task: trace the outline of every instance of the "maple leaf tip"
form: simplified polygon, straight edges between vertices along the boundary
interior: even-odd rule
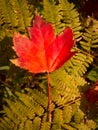
[[[14,32],[13,37],[14,39],[15,36],[19,36],[19,33],[18,32]]]
[[[12,47],[12,48],[15,52],[15,47],[13,46]]]
[[[10,59],[10,62],[16,65],[17,66],[19,66],[19,64],[17,60],[18,59]]]
[[[38,21],[42,20],[42,16],[38,13],[35,15],[34,22],[38,22]]]

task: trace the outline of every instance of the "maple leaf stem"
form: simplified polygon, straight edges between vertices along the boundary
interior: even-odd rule
[[[50,76],[48,72],[47,74],[48,86],[48,121],[51,122],[51,101],[50,88]]]

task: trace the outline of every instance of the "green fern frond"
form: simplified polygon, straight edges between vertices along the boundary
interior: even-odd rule
[[[72,116],[72,106],[68,105],[66,105],[63,109],[63,115],[64,123],[70,123]]]
[[[33,15],[33,7],[32,5],[32,10],[31,12],[31,7],[29,6],[31,6],[27,0],[21,0],[23,1],[19,0],[0,0],[0,13],[1,11],[0,20],[0,24],[1,28],[5,31],[5,33],[9,32],[7,33],[13,33],[13,31],[16,31],[14,30],[25,32],[27,27],[31,26],[31,22]]]
[[[26,120],[25,123],[26,124],[22,127],[26,129],[23,130],[32,130],[33,126],[32,121],[28,120]]]
[[[6,120],[8,117],[9,121],[8,119],[9,122],[12,118],[13,119],[12,122],[17,124],[18,122],[19,124],[19,120],[15,117],[18,117],[13,113],[12,113],[10,108],[5,106],[4,105],[4,110],[7,115],[7,116]],[[8,122],[8,124],[9,124],[9,123]]]
[[[65,27],[71,27],[74,33],[74,38],[77,39],[81,36],[80,29],[81,31],[81,24],[79,18],[79,14],[75,8],[74,4],[72,3],[70,3],[66,0],[59,0],[60,5],[62,9],[63,18],[63,22],[65,25]]]
[[[31,130],[35,129],[42,130],[48,129],[46,130],[54,130],[56,129],[61,130],[69,128],[73,130],[78,128],[80,123],[81,123],[81,119],[83,122],[84,114],[83,112],[81,115],[80,111],[82,112],[79,107],[80,107],[80,101],[77,101],[79,102],[72,100],[75,102],[72,102],[68,104],[62,105],[62,107],[59,107],[58,104],[54,106],[53,110],[52,111],[52,124],[49,122],[47,122],[47,114],[46,108],[42,107],[41,104],[36,102],[37,101],[33,99],[33,92],[32,95],[29,93],[24,94],[24,93],[17,92],[16,95],[17,96],[13,98],[13,101],[9,100],[6,100],[8,105],[6,106],[4,106],[4,112],[5,114],[3,118],[0,118],[0,128],[4,129],[5,130],[13,130],[14,128],[17,130],[17,129],[24,130]],[[77,127],[75,127],[72,121],[73,121],[73,118],[75,122]],[[39,111],[43,113],[42,114],[38,114],[37,112]],[[83,124],[84,129],[85,127],[89,128],[87,126]],[[39,107],[36,106],[36,104],[39,104],[40,107]],[[92,121],[93,126],[92,124],[91,127],[95,127]],[[32,90],[28,90],[31,91],[32,93]],[[54,102],[54,100],[51,101]],[[40,110],[39,108],[40,108],[42,109]],[[78,112],[77,110],[78,107]],[[41,96],[40,98],[42,98]],[[36,107],[36,111],[35,109]],[[55,91],[54,92],[55,94]],[[60,95],[60,92],[59,93]],[[76,104],[78,105],[75,105]],[[73,107],[74,106],[76,107]]]
[[[87,127],[87,125],[83,123],[78,124],[74,123],[71,123],[71,127],[72,126],[77,129],[80,130],[89,130],[93,129],[89,127],[89,124]],[[95,128],[95,124],[93,128],[94,130]],[[92,124],[92,126],[93,126],[93,125]]]
[[[31,108],[34,106],[31,107],[23,104],[25,103],[23,102],[19,99],[19,97],[17,99],[17,96],[14,100],[16,101],[6,100],[8,105],[9,106],[4,106],[4,110],[7,115],[6,116],[5,115],[3,119],[4,120],[0,119],[0,125],[1,129],[2,127],[9,130],[13,130],[15,126],[16,129],[25,130],[33,130],[33,128],[40,128],[40,124],[41,122],[40,118],[35,117],[35,116],[37,112],[37,109],[35,114],[34,110]],[[31,103],[30,100],[29,102]],[[19,95],[19,93],[17,94]],[[33,123],[32,121],[33,119]],[[26,101],[26,98],[25,99]]]
[[[43,115],[44,111],[45,110],[41,107],[43,106],[40,106],[36,101],[35,103],[33,97],[31,97],[27,95],[22,93],[23,94],[16,92],[18,93],[16,93],[20,101],[23,102],[24,105],[27,106],[29,107],[27,108],[31,111],[32,109],[35,113],[36,114],[39,116]]]
[[[81,40],[80,43],[81,46],[84,50],[85,51],[89,53],[92,53],[92,49],[97,48],[98,48],[98,20],[96,20],[92,18],[91,20],[92,24],[85,29],[85,31],[82,36],[83,38],[82,42]]]
[[[40,130],[47,130],[45,129],[50,130],[50,123],[49,122],[46,122],[42,123],[42,126]]]
[[[35,117],[33,121],[33,127],[32,128],[36,130],[38,129],[39,130],[40,129],[41,119],[39,117]]]
[[[80,78],[80,76],[78,77],[69,75],[64,69],[63,67],[62,69],[60,69],[57,71],[51,74],[51,85],[53,88],[51,88],[52,97],[53,100],[56,104],[61,105],[67,104],[68,102],[73,101],[77,98],[75,97],[80,97],[80,92],[79,94],[78,85],[79,87],[81,83],[79,82],[77,84],[77,80],[81,79],[80,81],[82,80],[84,82],[82,82],[83,84],[81,85],[85,85],[86,84],[85,80],[82,79],[84,78]],[[53,95],[54,90],[53,92],[52,89],[56,90],[55,91],[55,92]],[[70,81],[70,85],[69,83]],[[59,98],[56,98],[57,97]]]
[[[63,129],[61,130],[77,130],[69,124],[63,124],[62,127]]]
[[[58,108],[54,110],[53,117],[53,122],[58,124],[59,125],[63,124],[63,113],[61,109]]]
[[[7,117],[4,117],[2,121],[2,119],[0,119],[0,129],[3,130],[12,130],[14,127],[14,129],[18,129],[17,125],[13,124],[15,123]]]
[[[48,0],[43,0],[43,8],[44,8],[43,12],[44,10],[43,14],[45,18],[47,21],[47,22],[51,22],[52,23],[56,34],[57,34],[63,31],[64,29],[64,25],[62,24],[61,23],[62,16],[61,15],[61,10],[59,6],[55,4],[57,3],[53,0],[52,1]],[[62,29],[63,27],[63,30]]]
[[[34,100],[36,100],[37,103],[41,105],[45,108],[47,109],[47,104],[48,106],[47,102],[48,100],[47,95],[43,94],[43,93],[35,89],[35,90],[32,91]]]
[[[84,76],[82,75],[86,73],[85,72],[87,71],[87,69],[89,66],[93,61],[93,56],[87,53],[88,54],[84,53],[80,52],[81,53],[76,53],[76,55],[69,61],[65,64],[65,70],[72,75],[79,76]]]
[[[51,123],[47,121],[47,114],[45,114],[42,119],[41,128],[40,130],[47,130],[45,129],[50,130],[51,128]]]
[[[56,111],[53,112],[53,125],[51,129],[53,130],[58,129],[56,130],[61,130],[61,124],[63,124],[63,114],[61,109],[58,108],[54,110]]]
[[[79,108],[78,111],[76,111],[74,118],[75,122],[80,123],[84,117],[85,116],[83,112],[83,110],[82,112]]]
[[[56,33],[57,34],[62,32],[67,27],[71,27],[74,33],[74,38],[76,39],[80,38],[81,34],[80,32],[81,28],[81,25],[79,19],[79,14],[76,10],[74,6],[75,5],[70,3],[66,0],[59,0],[59,4],[58,4],[53,0],[52,1],[48,0],[43,0],[44,12],[44,16],[47,21],[52,23],[55,31]]]

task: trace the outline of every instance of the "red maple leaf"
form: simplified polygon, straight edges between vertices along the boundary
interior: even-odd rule
[[[72,30],[69,28],[65,29],[64,32],[57,36],[56,37],[52,26],[50,23],[46,23],[41,17],[40,15],[36,15],[34,21],[33,26],[29,28],[28,33],[29,31],[29,37],[26,36],[18,33],[15,33],[13,37],[14,49],[18,57],[17,59],[11,60],[14,64],[20,67],[28,70],[28,71],[33,73],[48,72],[48,73],[53,71],[59,68],[75,54],[75,52],[71,52],[71,49],[73,46],[74,45],[73,34]]]

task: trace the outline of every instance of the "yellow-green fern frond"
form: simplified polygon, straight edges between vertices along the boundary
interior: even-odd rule
[[[64,65],[66,66],[64,66],[66,71],[73,76],[79,76],[77,77],[82,76],[84,75],[82,74],[86,74],[84,73],[88,70],[87,69],[89,66],[93,61],[93,56],[87,53],[83,52],[77,52],[79,53],[75,53],[77,54],[70,60]]]
[[[48,22],[52,23],[56,34],[58,34],[64,30],[64,24],[62,23],[61,25],[62,14],[61,16],[62,11],[61,13],[61,8],[57,5],[55,1],[53,0],[49,1],[51,0],[43,0],[43,9],[44,7],[43,14],[44,16],[47,21]]]
[[[85,51],[89,53],[92,53],[93,50],[91,49],[98,48],[98,20],[96,20],[92,18],[91,19],[91,20],[89,24],[91,24],[87,27],[86,27],[85,31],[82,36],[83,38],[82,42],[81,40],[80,43],[81,46],[84,50]]]
[[[43,11],[44,16],[47,21],[52,23],[54,27],[55,33],[56,31],[56,34],[60,33],[67,27],[71,27],[74,33],[74,38],[77,39],[81,36],[80,29],[81,31],[81,27],[79,19],[79,14],[76,10],[74,4],[70,3],[66,0],[59,0],[57,4],[54,0],[49,1],[51,0],[43,0],[44,12]]]
[[[1,11],[0,18],[0,27],[5,33],[9,33],[9,35],[11,35],[10,33],[14,32],[15,30],[25,32],[27,27],[31,26],[31,22],[33,15],[33,9],[34,11],[33,5],[31,6],[29,2],[30,1],[24,0],[0,0],[0,13]]]
[[[74,38],[77,39],[81,36],[80,29],[81,31],[81,24],[79,18],[79,14],[75,8],[74,4],[72,3],[70,3],[66,0],[59,0],[60,6],[62,11],[63,19],[62,20],[65,25],[65,27],[71,27],[74,33]]]
[[[27,95],[22,93],[21,95],[21,93],[17,93],[17,97],[18,96],[20,101],[23,102],[23,103],[26,107],[27,105],[29,109],[34,111],[36,115],[37,113],[38,116],[42,116],[44,112],[44,110],[42,106],[40,106],[36,101],[35,103],[33,97],[31,97]]]

